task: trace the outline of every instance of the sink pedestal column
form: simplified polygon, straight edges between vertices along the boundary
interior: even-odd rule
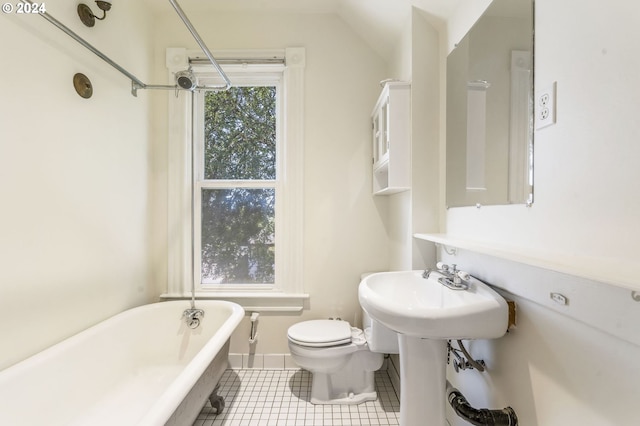
[[[446,400],[446,340],[426,339],[399,334],[401,392],[400,409],[400,426],[444,426],[446,422],[445,414]]]

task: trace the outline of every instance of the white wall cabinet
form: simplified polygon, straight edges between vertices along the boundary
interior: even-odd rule
[[[384,87],[372,113],[373,187],[373,194],[378,195],[392,194],[410,189],[411,177],[410,146],[410,133],[411,129],[410,120],[410,84],[406,82],[387,82]]]

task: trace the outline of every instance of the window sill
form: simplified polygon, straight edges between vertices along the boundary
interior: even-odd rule
[[[196,299],[205,300],[225,300],[237,303],[247,311],[272,312],[301,312],[308,304],[309,294],[303,294],[272,293],[250,292],[245,293],[239,292],[211,292],[201,291],[195,293]],[[191,299],[191,293],[165,293],[159,297],[164,300],[182,300]]]

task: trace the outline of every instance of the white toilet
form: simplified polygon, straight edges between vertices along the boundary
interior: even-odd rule
[[[397,334],[371,319],[364,311],[363,322],[365,331],[352,327],[347,321],[337,320],[311,320],[298,323],[288,328],[288,343],[292,358],[301,367],[312,373],[311,404],[356,404],[376,399],[374,372],[382,366],[384,353],[399,353]]]

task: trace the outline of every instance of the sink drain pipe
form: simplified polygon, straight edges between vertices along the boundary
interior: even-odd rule
[[[518,426],[518,420],[515,412],[510,406],[500,410],[479,409],[473,408],[459,390],[455,388],[447,381],[447,387],[446,391],[447,399],[457,415],[470,423],[477,426]]]

